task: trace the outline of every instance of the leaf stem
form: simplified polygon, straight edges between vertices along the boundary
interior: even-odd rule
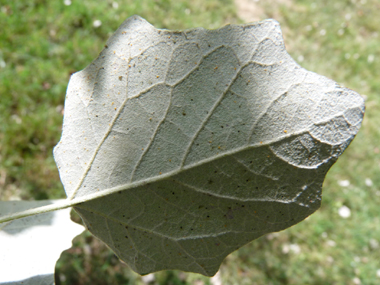
[[[58,210],[67,208],[72,206],[76,204],[71,201],[65,200],[61,202],[55,203],[39,207],[26,210],[14,213],[8,215],[0,216],[0,224],[6,222],[30,216],[44,213]]]

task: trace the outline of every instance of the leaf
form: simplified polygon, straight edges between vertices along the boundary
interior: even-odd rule
[[[180,32],[156,29],[139,16],[133,16],[125,21],[109,40],[97,59],[85,69],[73,75],[68,86],[62,137],[54,152],[66,193],[73,203],[82,202],[74,207],[90,231],[104,242],[135,271],[142,274],[168,269],[176,269],[195,272],[210,276],[215,274],[224,258],[233,251],[266,233],[282,230],[301,221],[318,209],[321,201],[321,188],[326,173],[358,132],[364,113],[364,102],[360,95],[324,77],[303,69],[286,53],[279,25],[276,21],[270,20],[242,26],[230,25],[217,30],[194,29]]]
[[[0,284],[45,284],[50,285],[54,283],[54,274],[55,264],[64,249],[70,248],[72,239],[83,231],[83,227],[71,221],[70,216],[70,209],[65,209],[59,211],[41,214],[5,223],[0,224],[0,266],[1,270],[0,279]],[[0,201],[0,216],[15,212],[58,202],[56,201]]]

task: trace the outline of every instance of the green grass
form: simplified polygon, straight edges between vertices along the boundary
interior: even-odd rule
[[[283,29],[286,45],[291,55],[305,68],[324,75],[366,96],[366,113],[363,125],[357,137],[328,174],[323,188],[323,201],[321,209],[305,221],[285,231],[260,238],[228,256],[221,268],[222,284],[354,284],[354,278],[359,278],[362,284],[379,284],[380,280],[375,274],[380,267],[380,248],[373,247],[373,240],[380,242],[379,212],[380,196],[380,35],[379,0],[302,1],[298,0],[280,5],[273,1],[259,1],[264,11],[262,19],[272,17],[279,21]],[[240,23],[233,0],[185,1],[164,0],[118,1],[118,8],[110,1],[72,1],[72,5],[66,6],[63,1],[36,0],[32,1],[0,1],[0,107],[0,199],[7,200],[13,197],[32,199],[61,198],[65,197],[52,156],[52,149],[60,137],[65,90],[71,74],[84,68],[98,55],[108,38],[127,17],[137,13],[159,28],[184,29],[198,26],[216,28],[228,23]],[[75,246],[64,254],[57,266],[57,284],[143,284],[140,277],[119,261],[104,245],[86,232],[75,240]],[[156,273],[157,284],[211,284],[208,278],[196,274],[168,271]],[[343,204],[351,209],[351,217],[344,219],[337,212]],[[349,180],[350,184],[347,188],[339,185],[340,180]],[[93,25],[94,20],[100,20],[103,24],[96,29]],[[373,181],[372,187],[365,184],[366,177]]]

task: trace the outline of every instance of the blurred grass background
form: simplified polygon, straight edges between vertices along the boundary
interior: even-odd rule
[[[221,284],[282,284],[380,284],[380,220],[379,216],[380,194],[380,17],[380,1],[376,0],[276,0],[261,1],[255,0],[117,0],[113,1],[45,0],[0,0],[0,199],[52,199],[65,197],[52,154],[52,149],[60,138],[65,90],[71,74],[84,68],[99,54],[108,38],[127,17],[137,13],[159,28],[184,29],[200,26],[214,29],[229,23],[240,23],[272,17],[280,22],[288,51],[301,66],[331,78],[366,97],[366,115],[361,129],[357,137],[328,174],[323,188],[323,201],[321,209],[305,221],[287,230],[262,237],[228,256],[216,278],[210,279],[200,275],[174,271],[156,272],[152,284]],[[56,284],[143,284],[147,282],[119,261],[104,245],[86,232],[75,239],[73,248],[63,254],[56,267]],[[338,213],[344,205],[352,214],[345,219]]]

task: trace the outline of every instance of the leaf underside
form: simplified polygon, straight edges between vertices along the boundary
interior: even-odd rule
[[[92,233],[103,241],[136,272],[144,274],[167,269],[179,269],[211,276],[215,274],[224,258],[234,250],[266,233],[282,230],[301,221],[319,208],[323,181],[328,170],[358,132],[364,113],[364,102],[360,95],[351,90],[341,87],[331,80],[301,68],[286,52],[278,22],[270,20],[242,26],[230,25],[217,30],[196,29],[184,31],[158,30],[137,15],[125,21],[110,39],[97,59],[85,69],[73,75],[68,86],[62,137],[54,153],[67,196],[74,201],[85,201],[74,207]]]

